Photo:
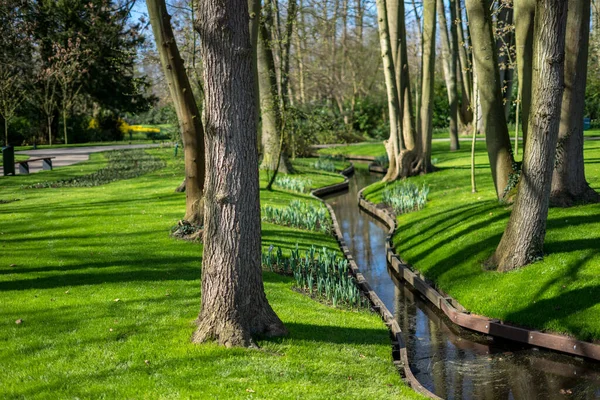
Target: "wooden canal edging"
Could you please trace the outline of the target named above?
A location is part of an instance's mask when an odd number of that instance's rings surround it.
[[[442,399],[421,385],[410,369],[410,365],[404,339],[399,324],[376,293],[373,290],[370,285],[361,272],[344,240],[343,235],[333,208],[318,196],[323,196],[346,190],[348,189],[349,185],[348,177],[354,173],[354,166],[352,165],[341,172],[346,179],[341,183],[314,190],[311,193],[314,197],[321,201],[328,209],[332,219],[333,233],[345,257],[349,263],[350,269],[356,280],[358,286],[361,291],[370,302],[373,310],[378,313],[390,331],[392,342],[392,352],[393,362],[397,369],[403,372],[404,380],[410,385],[412,389],[432,399]],[[386,240],[391,243],[391,235],[394,230],[390,230]]]
[[[396,217],[393,212],[383,207],[374,204],[366,200],[363,195],[363,190],[359,191],[358,199],[359,207],[376,217],[389,227],[390,233],[386,241],[386,257],[393,272],[397,277],[407,282],[447,316],[452,322],[462,327],[484,334],[511,340],[533,346],[552,350],[576,356],[584,357],[595,360],[600,360],[600,345],[588,342],[577,340],[567,336],[528,329],[508,324],[498,320],[470,313],[453,298],[443,294],[427,282],[424,276],[414,270],[395,253],[391,236],[396,229]]]

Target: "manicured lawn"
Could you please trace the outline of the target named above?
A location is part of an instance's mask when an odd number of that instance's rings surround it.
[[[21,185],[85,175],[106,165],[103,154],[93,154],[89,162],[24,176],[0,178],[0,326],[0,398],[316,398],[417,398],[416,394],[403,384],[391,361],[389,332],[374,313],[331,308],[294,291],[291,278],[265,272],[264,277],[268,299],[291,333],[285,338],[259,341],[261,350],[225,349],[212,344],[196,345],[189,342],[199,308],[202,245],[169,238],[168,231],[184,213],[185,194],[174,192],[183,175],[181,158],[173,161],[171,149],[154,149],[147,152],[165,159],[168,167],[140,177],[90,188],[21,189]],[[267,224],[263,225],[263,245],[300,246],[306,248],[312,244],[337,249],[334,238],[322,234]],[[261,192],[262,204],[284,204],[293,199],[316,201],[307,196],[283,191]],[[340,176],[302,169],[318,185],[340,182]]]
[[[324,155],[336,155],[359,156],[368,156],[375,157],[385,155],[386,153],[385,149],[382,142],[366,142],[357,144],[343,146],[339,146],[321,149],[317,153]]]
[[[125,135],[124,139],[121,141],[92,142],[87,143],[65,144],[42,145],[37,145],[37,149],[65,148],[85,147],[92,146],[109,146],[116,145],[139,144],[146,144],[159,143],[162,141],[154,141],[145,139],[140,137],[139,140],[134,140],[130,143],[129,139],[129,135]],[[15,151],[34,150],[33,146],[15,146]]]
[[[510,215],[510,208],[499,204],[496,200],[484,143],[477,144],[476,172],[478,192],[472,195],[470,185],[470,148],[453,153],[446,151],[446,143],[434,143],[433,157],[438,159],[439,172],[409,179],[420,184],[424,182],[430,186],[429,202],[423,210],[398,217],[399,226],[394,237],[395,246],[401,256],[472,312],[534,328],[569,334],[584,340],[600,340],[600,204],[581,206],[568,209],[551,208],[549,215],[544,260],[510,273],[503,274],[484,270],[482,264],[495,250]],[[586,174],[593,188],[600,191],[600,142],[588,140],[585,144]],[[382,183],[367,188],[366,195],[371,202],[378,203],[381,199]]]

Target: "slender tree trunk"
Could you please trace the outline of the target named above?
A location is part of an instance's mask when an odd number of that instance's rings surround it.
[[[164,74],[168,84],[170,94],[177,114],[184,147],[186,208],[184,219],[195,225],[202,225],[204,221],[204,207],[203,202],[205,174],[205,148],[203,126],[190,82],[174,36],[170,20],[171,18],[167,11],[165,0],[147,0],[148,11]]]
[[[389,161],[388,171],[383,181],[392,181],[398,178],[399,174],[399,169],[396,163],[398,155],[404,148],[403,140],[400,130],[400,111],[397,85],[395,77],[395,72],[390,40],[387,9],[385,0],[377,0],[378,25],[382,60],[383,58],[384,73],[387,92],[390,129],[390,135],[388,140],[384,142]]]
[[[512,104],[512,86],[514,67],[514,59],[511,54],[514,43],[514,34],[511,28],[513,25],[513,8],[503,4],[497,16],[497,27],[500,32],[497,36],[496,47],[499,55],[500,75],[500,82],[502,89],[504,103],[505,117],[507,121],[509,117]]]
[[[52,146],[52,118],[48,117],[47,120],[48,127],[48,131],[49,145]]]
[[[450,123],[449,127],[450,145],[450,150],[455,151],[459,149],[458,130],[458,98],[456,65],[457,61],[456,53],[450,40],[447,27],[446,12],[444,4],[444,0],[437,0],[437,8],[440,30],[440,36],[442,43],[442,58],[444,75],[448,96],[450,112]]]
[[[412,95],[410,84],[410,78],[408,60],[408,52],[405,17],[405,8],[403,0],[399,0],[398,5],[399,29],[399,65],[395,65],[396,69],[399,69],[400,73],[399,75],[400,79],[397,83],[399,87],[399,99],[402,115],[402,132],[405,146],[407,150],[411,150],[415,149],[417,139],[416,134]]]
[[[281,108],[277,93],[278,93],[274,59],[269,39],[270,35],[265,20],[271,19],[272,8],[268,5],[264,7],[265,18],[262,18],[259,24],[259,29],[257,47],[257,62],[261,116],[261,130],[262,134],[261,139],[263,150],[263,157],[260,168],[272,171],[279,165],[279,172],[286,173],[291,173],[293,170],[285,151],[281,152],[282,161],[278,162],[277,158],[279,154],[280,135],[281,124]]]
[[[471,64],[466,47],[467,38],[465,36],[465,31],[463,27],[462,14],[463,16],[461,4],[463,0],[451,0],[454,4],[453,11],[454,9],[454,15],[451,14],[457,31],[458,47],[458,56],[459,60],[462,85],[463,85],[462,91],[465,104],[469,105],[472,103],[471,95],[473,92],[473,78]]]
[[[496,266],[501,273],[512,270],[543,258],[543,246],[544,242],[554,159],[561,117],[561,107],[564,85],[565,29],[567,19],[567,2],[563,0],[537,0],[534,32],[537,39],[534,45],[532,96],[533,101],[529,123],[529,139],[526,144],[520,185],[509,221],[496,252],[490,260],[490,266]]]
[[[479,109],[475,106],[474,110],[472,128],[471,158],[471,177],[472,193],[476,193],[477,191],[475,172],[475,162],[476,140],[477,135],[478,131],[478,120],[480,117],[477,111]],[[473,93],[471,97],[475,103],[479,102],[477,73],[473,70]]]
[[[214,340],[225,346],[252,346],[252,335],[274,336],[286,334],[286,329],[267,301],[262,280],[258,160],[256,144],[254,86],[252,68],[252,53],[248,22],[249,18],[247,0],[201,0],[197,3],[198,17],[196,28],[202,39],[201,44],[205,90],[205,113],[207,158],[207,176],[205,190],[205,232],[202,273],[202,295],[201,310],[197,321],[198,327],[193,336],[194,343]]]
[[[283,41],[281,80],[281,102],[283,111],[287,110],[288,106],[290,102],[288,85],[289,87],[290,59],[290,54],[292,39],[294,28],[294,22],[297,16],[297,7],[296,0],[288,0],[288,6],[285,30],[285,34]]]
[[[565,58],[565,88],[562,99],[562,108],[555,167],[553,174],[550,204],[561,206],[570,206],[576,203],[595,202],[600,201],[600,196],[589,185],[585,178],[583,146],[584,146],[583,123],[585,100],[585,86],[586,88],[590,21],[590,0],[568,0],[568,9]]]
[[[63,109],[63,122],[64,140],[65,144],[68,144],[67,129],[67,113],[66,109]]]
[[[499,72],[492,27],[492,21],[488,0],[466,0],[466,4],[472,41],[475,67],[477,72],[479,103],[481,105],[483,129],[486,136],[486,142],[492,175],[498,199],[504,199],[510,190],[509,179],[514,172],[513,167],[514,162],[509,134],[504,112],[503,99],[499,79]]]
[[[423,72],[422,76],[420,118],[421,127],[420,132],[420,138],[421,142],[419,158],[420,167],[419,170],[426,173],[433,171],[433,166],[431,163],[431,149],[433,129],[432,123],[433,111],[433,97],[435,66],[436,19],[436,0],[424,0],[423,2],[422,67]]]
[[[523,146],[525,149],[528,133],[528,122],[531,105],[532,81],[533,46],[534,38],[534,20],[536,8],[536,0],[517,0],[514,5],[515,35],[516,50],[518,74],[518,90],[521,95],[521,121],[523,136]]]

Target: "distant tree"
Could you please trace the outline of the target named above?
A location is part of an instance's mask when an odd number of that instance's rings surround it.
[[[200,342],[214,340],[225,346],[252,346],[254,335],[276,336],[286,334],[286,329],[269,304],[264,291],[261,262],[261,232],[255,98],[248,6],[247,0],[199,0],[196,28],[202,39],[201,43],[205,96],[204,109],[206,144],[207,176],[205,190],[205,224],[202,275],[201,308],[193,341]]]
[[[565,34],[567,22],[567,0],[537,0],[535,12],[533,62],[532,103],[529,125],[529,139],[526,144],[523,161],[522,175],[511,215],[499,245],[489,262],[490,266],[497,267],[499,271],[506,272],[543,258],[543,246],[545,237],[554,158],[561,119],[561,106],[564,88],[565,52]],[[479,77],[479,67],[477,71]]]

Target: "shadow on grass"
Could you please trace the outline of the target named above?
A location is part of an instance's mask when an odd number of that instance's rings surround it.
[[[261,341],[276,343],[280,343],[290,339],[314,342],[319,342],[350,345],[355,344],[380,345],[386,341],[390,341],[388,331],[384,328],[379,329],[365,328],[353,328],[337,326],[307,324],[291,322],[283,322],[290,333],[287,337],[267,338],[260,338]]]

